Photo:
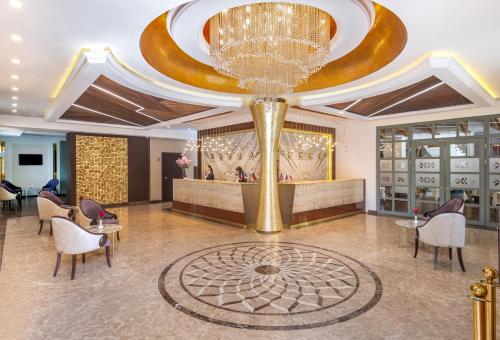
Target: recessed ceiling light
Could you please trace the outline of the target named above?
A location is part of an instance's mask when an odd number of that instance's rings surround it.
[[[12,100],[18,100],[18,97],[16,96],[12,96]]]
[[[14,107],[17,107],[17,103],[12,103],[13,108]]]
[[[13,91],[17,91],[20,90],[16,87],[12,87],[11,90]]]
[[[21,40],[21,36],[20,36],[16,34],[11,34],[10,37],[12,41],[16,42],[20,42]]]
[[[10,6],[17,9],[22,9],[23,5],[22,1],[16,0],[9,0]]]
[[[12,109],[13,114],[14,113],[17,113],[17,109]]]
[[[11,79],[17,80],[18,78],[19,80],[19,76],[15,74],[13,74],[12,76],[11,74]]]
[[[13,64],[20,64],[20,60],[16,58],[12,58],[11,61]]]

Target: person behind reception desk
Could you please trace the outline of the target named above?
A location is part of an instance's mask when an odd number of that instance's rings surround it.
[[[210,165],[206,165],[206,170],[207,168],[205,175],[205,180],[214,180],[214,176],[213,169]]]
[[[239,166],[235,168],[236,171],[235,176],[236,174],[236,182],[247,182],[247,180],[245,176],[245,174],[241,166]]]

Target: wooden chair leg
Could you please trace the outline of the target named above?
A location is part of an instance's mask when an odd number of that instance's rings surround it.
[[[74,280],[76,268],[76,261],[77,255],[75,254],[73,255],[72,256],[72,267],[71,276],[71,280]]]
[[[83,253],[82,256],[82,263],[85,263],[85,253]]]
[[[53,234],[52,221],[50,223],[50,236],[54,235]]]
[[[43,227],[44,222],[45,221],[41,220],[39,222],[40,225],[38,234],[40,235]]]
[[[119,231],[116,232],[117,236],[117,240],[120,241]]]
[[[465,272],[466,271],[463,263],[462,254],[462,248],[457,248],[457,253],[460,265],[463,272]]]
[[[450,262],[452,259],[452,249],[453,248],[449,247],[449,256]]]
[[[439,247],[435,247],[434,250],[434,270],[437,270],[438,268],[438,261],[439,251]]]
[[[61,253],[58,252],[57,255],[55,270],[54,269],[53,277],[55,277],[56,276],[60,265],[61,259]]]
[[[113,267],[111,266],[110,253],[110,246],[105,246],[106,260],[109,267]]]
[[[419,247],[419,235],[418,230],[416,230],[415,239],[415,247],[414,256],[412,257],[416,258],[418,253]]]

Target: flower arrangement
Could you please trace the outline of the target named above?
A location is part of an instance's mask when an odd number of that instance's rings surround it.
[[[177,165],[181,168],[183,173],[183,177],[186,177],[186,173],[185,170],[189,168],[192,164],[192,160],[190,160],[186,157],[183,154],[183,156],[175,161]]]
[[[103,228],[102,219],[105,217],[106,213],[104,210],[100,210],[98,213],[99,219],[99,223],[98,228]]]
[[[418,221],[418,217],[417,216],[419,212],[420,214],[420,209],[419,207],[415,207],[411,209],[413,210],[412,211],[414,215],[414,221],[416,222]]]

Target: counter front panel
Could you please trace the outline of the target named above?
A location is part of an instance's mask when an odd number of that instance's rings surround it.
[[[289,227],[316,222],[344,214],[364,211],[364,179],[350,179],[348,180],[296,182],[279,184],[280,208],[284,224]],[[255,224],[259,187],[259,183],[242,183],[219,181],[191,180],[174,180],[174,195],[173,210],[194,214],[198,216],[250,227]]]

